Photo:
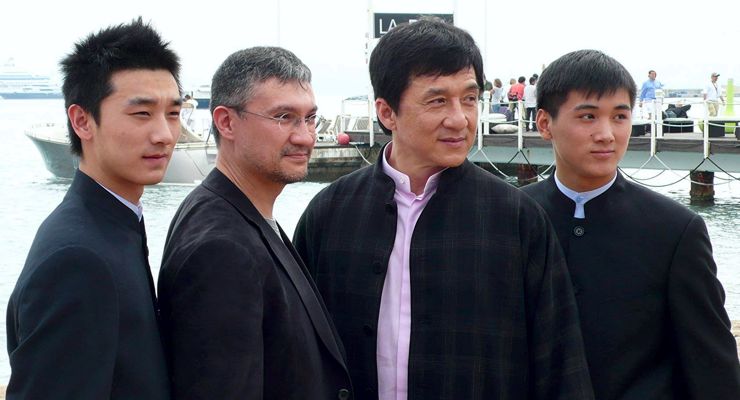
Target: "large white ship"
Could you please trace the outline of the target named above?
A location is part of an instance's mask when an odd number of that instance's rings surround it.
[[[23,71],[16,68],[11,59],[0,69],[0,97],[7,99],[55,99],[62,98],[61,87],[57,84],[53,83],[48,76],[38,75]]]

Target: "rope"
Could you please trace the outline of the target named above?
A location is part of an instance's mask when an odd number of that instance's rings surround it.
[[[372,163],[366,159],[362,153],[362,152],[356,144],[353,144],[354,147],[357,151],[360,156],[364,161],[367,165],[372,165]]]
[[[658,174],[650,178],[638,178],[631,174],[628,174],[623,168],[619,167],[618,168],[622,173],[630,179],[639,184],[648,187],[659,188],[674,185],[684,180],[688,180],[690,183],[703,186],[718,186],[732,183],[734,181],[740,181],[740,177],[735,177],[723,169],[712,160],[709,158],[703,160],[685,175],[679,175],[662,161],[659,157],[655,157],[666,169],[662,171]],[[729,179],[720,177],[714,177],[726,182],[720,184],[699,182],[690,179],[691,174],[698,171],[705,161],[708,161],[718,168],[724,173],[733,179]],[[656,178],[666,171],[670,171],[680,177],[677,180],[671,183],[659,185],[652,185],[644,182]],[[639,172],[641,168],[636,171]]]
[[[717,164],[710,158],[707,158],[707,162],[708,161],[712,164],[718,169],[730,177],[731,178],[726,180],[728,181],[740,181],[740,177],[736,177],[726,171]]]
[[[640,181],[630,174],[626,173],[621,167],[618,167],[619,171],[627,177],[637,183],[644,186],[648,187],[652,187],[654,188],[671,186],[676,184],[681,181],[690,176],[690,173],[683,177],[684,178],[679,179],[674,182],[668,184],[662,185],[651,185]]]
[[[482,154],[483,156],[489,164],[490,165],[494,168],[496,172],[503,176],[506,179],[512,179],[512,177],[506,174],[497,167],[483,151]],[[481,149],[477,149],[475,152],[470,155],[470,156],[474,156],[475,155],[479,152],[481,152]],[[515,154],[514,158],[517,155]],[[510,161],[514,159],[512,157],[512,159]],[[509,162],[505,163],[508,164]]]

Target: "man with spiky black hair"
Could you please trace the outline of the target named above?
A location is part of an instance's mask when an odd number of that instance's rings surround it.
[[[161,182],[179,134],[179,114],[182,102],[178,83],[179,59],[154,29],[140,19],[106,28],[83,39],[61,63],[64,79],[63,89],[72,152],[80,156],[79,168],[64,199],[39,228],[9,302],[7,314],[7,343],[12,372],[7,390],[7,399],[169,399],[169,389],[166,364],[158,324],[158,311],[150,269],[140,198],[145,185]]]

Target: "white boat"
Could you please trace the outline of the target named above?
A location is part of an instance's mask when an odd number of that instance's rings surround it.
[[[184,109],[181,120],[181,134],[162,182],[168,184],[193,184],[202,181],[215,165],[217,150],[214,139],[209,135],[210,115],[206,110],[197,110],[192,114],[187,114]],[[328,142],[318,142],[309,161],[308,181],[329,182],[366,164],[365,158],[369,156],[366,149],[361,150],[353,146],[338,146],[333,140],[334,136],[327,133],[331,131],[332,121],[321,118],[317,131],[333,139]],[[70,152],[67,125],[59,123],[36,124],[25,131],[25,135],[33,142],[41,154],[48,171],[60,178],[72,178],[80,160]]]
[[[6,62],[0,70],[0,96],[4,99],[55,99],[62,98],[61,88],[58,84],[54,84],[48,76],[36,75],[16,68],[11,59]]]
[[[208,138],[203,138],[181,125],[181,136],[176,146],[162,183],[192,184],[203,180],[214,166],[217,153],[215,142]],[[40,152],[48,171],[60,178],[72,178],[79,163],[79,158],[70,152],[70,148],[66,124],[48,123],[44,124],[34,125],[25,132],[26,136],[34,143]]]
[[[197,101],[198,105],[198,109],[209,109],[210,104],[211,92],[211,84],[204,84],[200,85],[193,90],[191,92],[192,97]]]

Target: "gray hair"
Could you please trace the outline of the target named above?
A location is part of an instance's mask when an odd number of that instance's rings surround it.
[[[282,83],[290,82],[311,83],[311,71],[294,53],[279,47],[253,47],[246,49],[240,50],[227,57],[217,70],[212,79],[210,108],[211,114],[217,106],[223,106],[240,110],[244,104],[250,100],[257,85],[258,85],[274,77]],[[211,128],[217,143],[219,142],[219,133],[214,123]]]

